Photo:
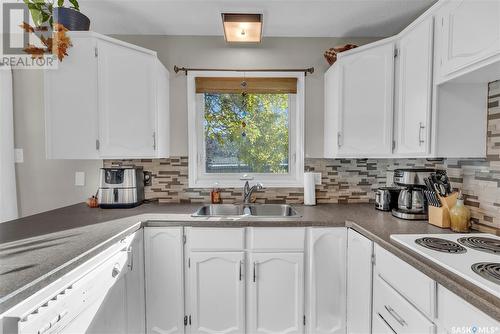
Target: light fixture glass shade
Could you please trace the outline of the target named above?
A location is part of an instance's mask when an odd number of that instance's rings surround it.
[[[238,42],[257,43],[261,42],[262,36],[262,14],[241,14],[223,13],[222,16],[224,30],[224,34],[226,42]]]

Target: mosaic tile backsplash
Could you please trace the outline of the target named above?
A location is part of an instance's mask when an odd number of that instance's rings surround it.
[[[386,185],[388,175],[396,168],[406,168],[421,167],[446,169],[454,188],[463,190],[466,204],[471,210],[474,223],[474,228],[488,232],[499,232],[500,226],[500,80],[489,84],[488,117],[488,140],[487,159],[448,159],[433,161],[420,159],[305,159],[305,170],[322,172],[322,184],[315,187],[317,203],[372,203],[374,199],[374,189]],[[210,189],[194,189],[188,187],[188,157],[172,157],[168,159],[117,160],[104,160],[104,167],[121,166],[141,166],[152,173],[152,185],[145,188],[146,199],[157,200],[162,203],[206,203],[210,201]],[[256,193],[256,203],[303,203],[303,188],[269,188]],[[228,188],[222,190],[221,197],[226,204],[242,200],[242,188]]]

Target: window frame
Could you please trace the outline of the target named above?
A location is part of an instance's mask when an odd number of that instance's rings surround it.
[[[188,176],[190,188],[211,188],[217,183],[219,187],[242,187],[245,181],[254,182],[261,182],[266,187],[303,187],[304,159],[304,110],[305,106],[304,91],[305,74],[301,72],[254,72],[248,73],[237,71],[193,71],[187,73],[188,141],[189,152]],[[196,94],[195,77],[245,77],[292,77],[297,78],[297,94],[289,94],[289,168],[288,173],[205,173],[205,144],[203,120],[204,116],[202,94]]]

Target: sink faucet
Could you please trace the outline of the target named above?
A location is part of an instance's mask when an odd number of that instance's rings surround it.
[[[254,191],[263,189],[263,185],[260,183],[258,183],[251,187],[250,186],[248,181],[247,180],[244,186],[243,197],[243,203],[246,204],[250,204],[250,202],[251,196]]]

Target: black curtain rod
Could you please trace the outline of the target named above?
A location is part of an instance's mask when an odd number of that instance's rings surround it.
[[[175,65],[174,68],[175,73],[182,71],[186,76],[189,71],[221,71],[244,72],[303,72],[306,74],[305,75],[314,73],[314,67],[307,68],[303,69],[219,69],[193,68],[179,67]]]

